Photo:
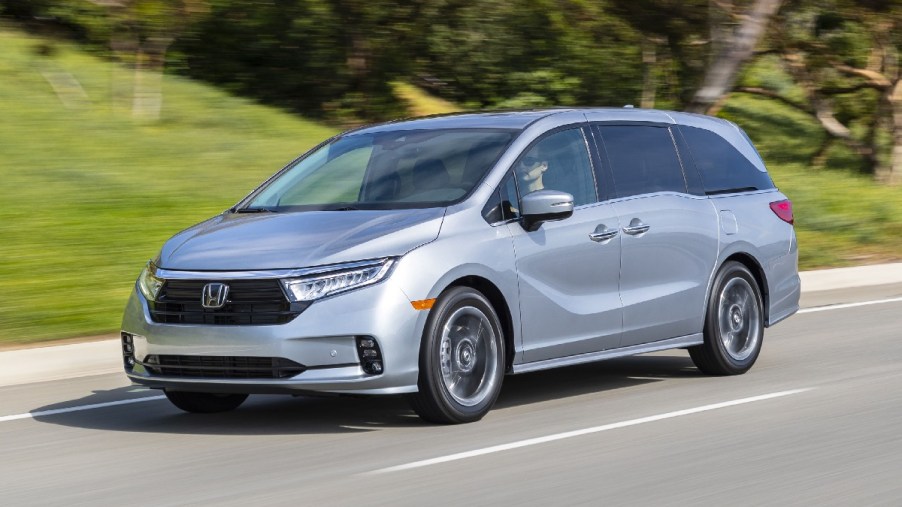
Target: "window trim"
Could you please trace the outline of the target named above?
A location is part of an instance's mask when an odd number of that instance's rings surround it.
[[[706,196],[703,183],[702,176],[688,143],[683,134],[682,125],[676,125],[677,128],[671,130],[682,164],[687,185],[688,194],[699,196]]]
[[[519,222],[521,217],[518,215],[517,217],[505,219],[493,222],[489,222],[486,216],[486,208],[490,201],[496,197],[498,198],[500,204],[503,200],[501,194],[503,186],[509,176],[512,179],[517,197],[517,204],[520,205],[520,194],[519,185],[516,176],[512,175],[513,169],[511,168],[506,171],[498,184],[483,205],[481,209],[480,214],[485,222],[489,225],[493,227],[516,222]]]

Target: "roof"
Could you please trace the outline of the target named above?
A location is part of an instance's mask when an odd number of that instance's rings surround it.
[[[386,123],[363,127],[354,131],[354,133],[370,133],[417,129],[429,130],[434,129],[469,128],[493,128],[522,130],[534,122],[545,117],[564,111],[569,109],[546,109],[541,110],[507,111],[467,113],[458,113],[400,120]]]
[[[558,114],[573,112],[586,114],[591,121],[647,121],[667,123],[693,124],[730,123],[720,119],[702,115],[653,109],[599,107],[595,108],[556,108],[529,110],[458,113],[400,120],[353,129],[353,134],[384,132],[407,130],[422,130],[464,128],[489,128],[522,130],[539,120]]]

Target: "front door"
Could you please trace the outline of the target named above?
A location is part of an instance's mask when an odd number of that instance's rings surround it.
[[[517,223],[508,224],[512,234],[517,262],[524,357],[526,363],[615,348],[620,341],[622,315],[619,291],[621,236],[616,210],[610,205],[598,202],[594,175],[583,130],[575,128],[550,134],[525,151],[515,167],[521,196],[539,189],[551,189],[567,192],[574,196],[574,214],[565,220],[545,223],[536,231],[527,232]]]

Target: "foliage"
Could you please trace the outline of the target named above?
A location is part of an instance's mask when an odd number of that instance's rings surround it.
[[[437,81],[433,89],[443,96],[474,108],[551,105],[620,105],[637,100],[641,83],[641,64],[639,54],[639,35],[621,20],[608,14],[606,3],[578,0],[546,1],[538,0],[495,0],[487,2],[446,2],[435,21],[428,25],[426,51],[416,62],[416,71]]]
[[[839,142],[858,156],[852,164],[862,171],[887,181],[902,181],[902,75],[900,71],[902,47],[902,3],[897,0],[879,1],[831,0],[815,3],[797,0],[788,4],[772,25],[769,45],[782,59],[783,68],[776,73],[788,73],[800,92],[790,100],[819,120],[827,134],[810,162],[814,165],[822,165],[825,156]],[[789,98],[772,83],[760,83],[759,92],[784,99]]]
[[[882,186],[847,165],[856,158],[854,154],[839,147],[829,155],[827,163],[834,169],[812,171],[807,163],[825,135],[817,122],[810,116],[795,109],[761,97],[736,95],[723,108],[723,116],[737,123],[745,129],[759,150],[775,183],[793,202],[800,253],[800,269],[807,269],[902,260],[902,186]]]
[[[394,77],[407,73],[410,59],[406,50],[416,27],[412,21],[420,15],[421,2],[410,2],[400,6],[383,0],[366,2],[357,0],[288,2],[261,2],[249,0],[220,0],[212,3],[212,13],[196,27],[193,35],[182,39],[175,48],[186,55],[186,73],[224,86],[228,89],[317,116],[330,116],[343,122],[392,117],[404,110],[394,97],[390,84]]]
[[[663,98],[669,108],[679,109],[691,99],[694,92],[700,83],[709,59],[709,52],[712,48],[709,38],[711,26],[709,0],[611,0],[613,13],[659,52],[671,57],[664,59],[664,65],[659,65],[660,74],[659,79],[667,84]]]

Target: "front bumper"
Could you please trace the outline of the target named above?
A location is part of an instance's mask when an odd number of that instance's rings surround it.
[[[419,345],[427,312],[415,310],[402,290],[389,279],[380,283],[313,303],[291,322],[279,325],[188,325],[155,323],[151,320],[147,302],[138,290],[133,291],[124,314],[122,331],[132,336],[135,367],[126,366],[126,373],[133,382],[151,387],[201,392],[257,393],[302,393],[307,392],[365,394],[397,394],[417,391]],[[304,365],[307,370],[289,378],[200,378],[167,376],[152,372],[143,364],[149,355],[261,357],[284,358]],[[381,350],[384,372],[377,375],[365,373],[358,356],[357,339],[360,335],[375,338]]]

